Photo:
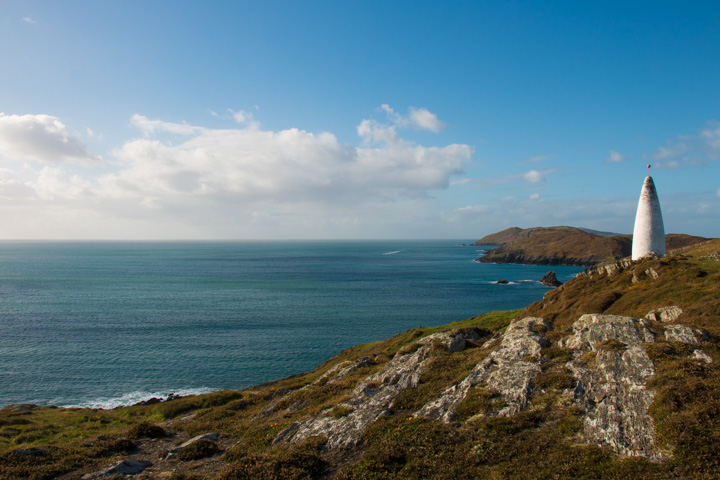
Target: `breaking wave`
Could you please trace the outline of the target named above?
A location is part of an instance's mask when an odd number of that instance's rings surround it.
[[[135,391],[116,397],[99,398],[73,405],[60,405],[66,408],[79,408],[110,409],[132,405],[155,398],[157,399],[166,400],[172,397],[180,397],[192,395],[198,395],[217,391],[217,389],[203,388],[193,388],[152,392],[146,391]]]

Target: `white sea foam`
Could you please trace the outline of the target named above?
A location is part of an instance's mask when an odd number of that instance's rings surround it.
[[[151,392],[147,391],[135,391],[116,397],[99,398],[73,405],[60,405],[66,408],[83,408],[106,409],[111,409],[119,407],[132,405],[155,398],[165,400],[172,394],[176,396],[198,395],[212,392],[218,390],[209,388],[202,387],[200,388],[193,388]]]
[[[392,251],[384,253],[382,254],[385,255],[392,255],[397,254],[402,252],[402,250],[398,250],[396,251]]]

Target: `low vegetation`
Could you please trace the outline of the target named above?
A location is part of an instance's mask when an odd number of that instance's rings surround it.
[[[613,274],[580,275],[523,310],[489,313],[441,327],[411,329],[387,340],[349,348],[310,372],[238,392],[224,391],[158,403],[103,410],[24,406],[11,406],[0,409],[0,479],[75,479],[123,459],[149,459],[154,465],[134,478],[201,479],[384,479],[388,478],[613,479],[720,478],[720,260],[720,240],[714,240],[663,258],[648,259],[620,268]],[[658,370],[650,385],[656,394],[650,409],[657,431],[657,442],[667,459],[656,463],[640,457],[622,458],[599,446],[581,442],[582,421],[571,397],[577,382],[566,365],[575,354],[557,343],[568,334],[571,323],[584,313],[620,314],[639,318],[660,306],[679,305],[684,312],[678,322],[707,332],[701,349],[714,361],[710,364],[691,360],[694,346],[664,340],[660,322],[649,322],[657,341],[644,347]],[[276,435],[295,422],[322,412],[337,420],[353,415],[354,408],[345,404],[360,381],[386,366],[398,352],[411,354],[423,345],[417,342],[432,334],[453,329],[473,329],[479,339],[453,355],[436,345],[417,387],[406,390],[395,400],[390,411],[366,428],[358,447],[328,450],[324,436],[313,436],[296,445],[274,442]],[[541,350],[540,372],[535,378],[529,406],[512,417],[495,416],[505,405],[501,394],[481,385],[473,386],[450,423],[414,417],[414,412],[449,386],[461,381],[489,353],[488,347],[513,319],[536,315],[549,320],[551,326],[542,333],[552,343]],[[169,451],[192,437],[210,432],[218,433],[220,439],[199,441],[165,461]],[[328,371],[348,365],[356,366],[338,381],[328,381]],[[597,348],[621,353],[626,346],[609,340]],[[585,361],[593,363],[594,352]]]

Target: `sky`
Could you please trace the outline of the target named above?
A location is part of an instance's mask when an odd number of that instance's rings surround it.
[[[666,232],[720,238],[720,1],[417,1],[333,0],[324,1],[0,0],[0,239],[200,240],[293,239],[474,239],[510,227],[567,225],[630,234],[648,163],[660,197]]]

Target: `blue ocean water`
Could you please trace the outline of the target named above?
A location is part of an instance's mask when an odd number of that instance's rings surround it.
[[[197,393],[226,388],[239,389],[312,369],[348,346],[386,338],[411,328],[444,324],[489,311],[519,308],[541,299],[547,288],[536,282],[550,267],[482,264],[472,261],[483,253],[484,247],[461,246],[455,241],[400,241],[152,242],[0,242],[0,407],[13,403],[93,406],[103,408],[132,403],[154,396]],[[582,268],[552,267],[561,281],[567,281]],[[509,285],[494,284],[499,279],[509,280]]]

